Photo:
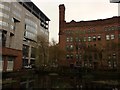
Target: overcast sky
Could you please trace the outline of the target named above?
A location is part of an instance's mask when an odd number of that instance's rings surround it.
[[[65,20],[68,22],[72,21],[70,20],[80,21],[85,20],[83,21],[90,20],[102,19],[109,18],[114,16],[118,16],[118,4],[114,3],[110,3],[110,0],[32,0],[35,5],[37,5],[40,10],[51,20],[49,24],[50,38],[50,42],[52,38],[57,41],[58,41],[59,24],[59,7],[58,9],[59,4],[64,4],[66,9],[65,16]]]

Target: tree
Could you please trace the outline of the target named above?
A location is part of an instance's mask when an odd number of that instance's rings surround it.
[[[108,53],[108,57],[107,61],[108,59],[108,64],[109,68],[114,69],[118,69],[119,67],[119,56],[120,56],[119,52],[120,46],[119,45],[120,43],[118,42],[110,41],[112,42],[108,42],[106,45],[106,53]],[[109,54],[108,52],[109,50]]]
[[[47,39],[43,36],[37,36],[37,40],[36,53],[36,57],[35,64],[37,69],[41,69],[39,68],[44,67],[48,64],[48,58],[49,54],[48,51],[49,43]]]
[[[59,44],[57,44],[55,40],[52,40],[52,42],[50,46],[49,47],[49,64],[53,66],[58,66],[60,61],[64,56],[65,55],[65,51],[59,48]]]

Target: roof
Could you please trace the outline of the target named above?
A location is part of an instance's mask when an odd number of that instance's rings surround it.
[[[67,26],[70,27],[75,27],[88,26],[102,25],[109,23],[109,24],[112,23],[119,23],[120,19],[120,16],[115,16],[113,17],[104,19],[100,19],[87,21],[79,21],[77,22],[73,20],[70,22],[66,22]]]
[[[51,21],[50,20],[38,7],[30,0],[19,0],[18,2],[29,11],[33,13],[37,18],[47,21]]]

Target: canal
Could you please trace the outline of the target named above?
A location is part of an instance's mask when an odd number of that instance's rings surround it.
[[[72,73],[63,74],[50,72],[44,73],[40,73],[30,72],[25,75],[20,73],[19,77],[14,74],[12,78],[8,77],[3,81],[3,89],[1,90],[8,90],[9,88],[15,90],[21,90],[25,89],[30,90],[40,90],[44,88],[44,89],[49,90],[65,90],[69,89],[76,90],[74,89],[81,90],[112,90],[120,90],[120,81],[118,77],[119,77],[119,74],[115,75],[113,73],[112,79],[110,75],[105,75],[108,73],[106,73],[99,75],[97,74],[99,73],[92,75],[94,74],[84,73],[70,74]]]

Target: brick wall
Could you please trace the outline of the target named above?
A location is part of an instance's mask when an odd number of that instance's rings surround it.
[[[76,31],[84,31],[84,30],[88,32],[88,30],[95,30],[95,32],[86,33],[82,34],[79,34],[79,36],[83,37],[87,37],[88,40],[88,36],[92,36],[92,38],[95,34],[96,38],[99,34],[100,35],[102,36],[100,42],[99,40],[88,42],[89,41],[85,42],[87,46],[89,44],[93,46],[96,45],[96,46],[100,46],[100,44],[104,46],[102,47],[105,47],[107,42],[114,42],[118,43],[118,34],[120,34],[120,30],[109,31],[105,31],[105,28],[114,26],[116,27],[120,26],[120,17],[115,17],[103,19],[98,20],[84,21],[77,22],[73,20],[70,22],[66,22],[65,19],[65,7],[64,5],[60,5],[59,8],[59,44],[60,48],[65,49],[67,44],[74,44],[74,42],[67,43],[66,40],[67,37],[74,37],[76,36],[71,36],[66,34],[66,32],[70,30],[75,34]],[[73,64],[77,61],[75,59],[71,60],[66,60],[66,57],[65,59],[60,61],[59,63],[62,65],[70,65],[72,62]],[[115,35],[115,39],[113,40],[111,40],[107,41],[106,38],[107,33],[109,35],[113,34]],[[103,66],[104,65],[106,68],[106,63],[108,62],[104,62]],[[76,51],[72,52],[74,54],[77,52],[74,52]],[[98,65],[100,65],[100,60],[99,63]],[[103,62],[102,60],[101,62]]]
[[[22,68],[22,51],[21,50],[17,50],[9,48],[7,48],[3,47],[2,50],[2,55],[3,59],[2,57],[3,61],[3,71],[6,71],[7,67],[7,63],[8,59],[10,56],[13,57],[14,57],[13,65],[13,69],[14,71],[19,70]]]

